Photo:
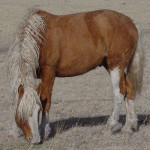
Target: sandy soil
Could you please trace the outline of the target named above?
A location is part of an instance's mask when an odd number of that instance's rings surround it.
[[[149,49],[150,45],[150,0],[80,0],[23,0],[25,1],[17,0],[0,0],[0,150],[15,150],[30,149],[53,150],[150,150],[150,126],[149,122],[150,106],[150,75],[150,53]],[[52,99],[52,107],[50,111],[51,121],[53,129],[53,137],[41,145],[31,146],[27,144],[23,137],[16,139],[9,137],[8,133],[10,129],[13,118],[13,107],[9,98],[9,87],[7,83],[6,73],[4,68],[6,67],[5,58],[8,49],[14,37],[15,32],[19,23],[23,17],[23,16],[27,9],[37,7],[55,14],[64,14],[80,12],[99,9],[113,9],[129,16],[142,26],[145,55],[144,81],[142,94],[136,98],[136,110],[138,114],[139,124],[139,131],[129,137],[121,134],[121,133],[104,137],[100,133],[100,132],[107,117],[111,112],[113,104],[113,98],[109,75],[107,73],[103,68],[98,68],[84,75],[72,78],[65,78],[63,79],[57,78],[54,87]],[[122,115],[120,120],[124,125],[125,117],[125,105],[123,104],[121,113]]]

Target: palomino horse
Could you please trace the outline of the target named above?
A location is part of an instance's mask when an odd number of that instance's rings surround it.
[[[104,66],[108,72],[111,78],[114,96],[114,106],[112,114],[108,120],[110,130],[113,133],[117,131],[122,127],[118,122],[120,109],[122,102],[126,99],[126,107],[127,111],[126,122],[123,131],[130,132],[137,127],[137,119],[134,106],[134,97],[137,91],[141,89],[143,66],[142,60],[143,58],[138,29],[130,18],[117,12],[109,10],[100,10],[96,11],[60,16],[53,15],[47,12],[40,10],[35,10],[29,13],[18,33],[10,49],[8,56],[9,62],[8,67],[11,85],[13,99],[16,99],[16,109],[15,118],[17,126],[21,128],[27,140],[31,143],[37,143],[41,141],[41,136],[47,138],[51,131],[49,123],[49,114],[48,114],[51,104],[51,95],[55,77],[67,77],[81,75],[98,66]],[[46,135],[41,135],[43,133]]]

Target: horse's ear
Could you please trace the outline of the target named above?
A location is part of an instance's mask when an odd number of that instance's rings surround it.
[[[40,82],[36,88],[36,90],[39,96],[41,93],[41,88],[42,84]]]
[[[20,85],[18,89],[19,101],[21,99],[24,93],[24,90],[23,85]]]

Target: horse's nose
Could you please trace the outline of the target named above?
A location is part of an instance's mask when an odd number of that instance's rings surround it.
[[[30,137],[28,137],[27,140],[31,145],[32,142],[32,138]]]

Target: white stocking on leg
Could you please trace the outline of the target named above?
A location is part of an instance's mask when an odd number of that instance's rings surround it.
[[[48,139],[50,135],[51,131],[50,123],[49,119],[49,115],[48,112],[46,112],[42,119],[41,126],[40,124],[40,129],[41,137],[45,139]]]
[[[107,131],[103,131],[106,130],[110,130],[111,128],[111,132],[114,133],[118,131],[122,128],[122,125],[118,122],[120,113],[121,106],[123,101],[124,101],[124,97],[120,92],[120,86],[119,88],[120,80],[120,73],[118,68],[116,68],[111,71],[110,72],[111,79],[113,88],[114,98],[114,106],[112,114],[108,120],[105,129],[103,129],[102,133],[105,134],[105,133],[108,134],[105,132],[109,132]]]
[[[121,129],[122,125],[121,124],[120,125],[118,121],[119,119],[120,111],[122,103],[124,100],[124,96],[120,93],[120,89],[119,85],[120,83],[120,75],[119,71],[121,71],[117,68],[114,69],[110,72],[113,89],[114,95],[114,106],[112,114],[109,120],[110,125],[112,133],[113,133]]]
[[[124,126],[122,131],[125,132],[131,133],[134,131],[132,130],[137,130],[137,116],[135,110],[135,101],[133,100],[126,100],[126,110],[127,112],[126,117],[126,121],[125,126]]]

